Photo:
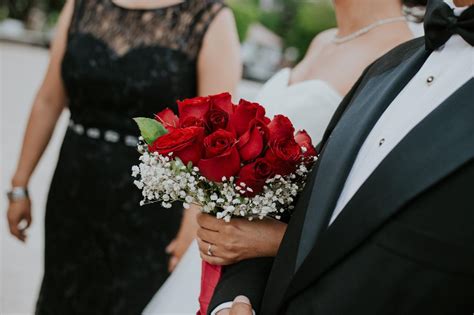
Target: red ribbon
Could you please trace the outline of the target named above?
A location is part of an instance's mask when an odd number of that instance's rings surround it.
[[[220,266],[212,265],[202,260],[201,286],[201,292],[200,290],[199,300],[200,308],[196,315],[206,315],[208,310],[209,305],[213,296],[217,285],[220,279],[222,271],[222,267]]]

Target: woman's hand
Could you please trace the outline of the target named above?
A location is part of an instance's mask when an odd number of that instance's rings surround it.
[[[268,218],[261,220],[248,221],[247,219],[242,219],[234,218],[228,223],[206,214],[200,213],[198,219],[199,228],[197,232],[199,247],[202,259],[210,264],[219,265],[226,265],[233,264],[246,259],[261,257],[275,257],[287,227],[287,224]],[[212,255],[208,255],[209,246],[211,251]]]
[[[26,242],[26,231],[30,226],[32,221],[31,212],[31,203],[29,198],[25,199],[11,202],[10,203],[7,214],[8,224],[9,222],[10,233],[22,242]]]
[[[166,251],[171,257],[169,261],[168,268],[169,272],[173,271],[180,260],[189,247],[191,243],[196,237],[196,233],[199,226],[198,225],[196,220],[196,216],[200,211],[199,207],[192,204],[190,209],[184,210],[183,218],[181,224],[181,226],[175,239],[170,243],[166,249]]]

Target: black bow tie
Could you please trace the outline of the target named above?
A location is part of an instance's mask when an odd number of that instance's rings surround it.
[[[442,0],[430,0],[427,7],[424,26],[425,30],[425,38],[427,50],[433,51],[444,45],[449,40],[452,35],[457,34],[459,35],[472,46],[474,46],[474,5],[464,11],[459,17],[454,14],[454,10]]]

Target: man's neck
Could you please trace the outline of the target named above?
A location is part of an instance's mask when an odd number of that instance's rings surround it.
[[[460,7],[465,7],[474,5],[474,0],[453,0],[454,5],[457,7],[462,8]]]
[[[401,2],[395,1],[365,0],[351,1],[353,0],[335,0],[334,3],[339,32],[338,36],[345,36],[371,24],[379,20],[402,16],[402,6]]]

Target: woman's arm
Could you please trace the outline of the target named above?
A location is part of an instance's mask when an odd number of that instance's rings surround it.
[[[202,47],[198,57],[198,94],[203,96],[225,92],[234,93],[241,78],[242,70],[242,66],[240,58],[240,46],[233,13],[230,9],[225,8],[215,17],[204,37]],[[167,248],[167,252],[172,255],[169,264],[169,271],[173,270],[189,246],[191,242],[195,239],[198,226],[196,222],[196,216],[200,211],[198,207],[191,207],[191,209],[185,210],[180,229],[177,236]]]
[[[198,59],[198,93],[203,96],[225,92],[234,93],[242,76],[242,65],[240,55],[240,46],[234,17],[231,9],[224,8],[216,17],[209,27],[207,32],[204,38],[202,47]]]
[[[34,101],[25,133],[20,156],[16,171],[12,179],[12,186],[17,187],[26,187],[35,168],[49,142],[58,119],[65,105],[66,100],[66,96],[61,77],[60,68],[66,45],[67,36],[67,32],[73,12],[73,0],[68,0],[63,9],[58,24],[56,39],[52,42],[50,62],[44,79]],[[26,238],[25,232],[31,223],[31,216],[30,201],[26,199],[11,202],[8,211],[8,219],[11,233],[23,242]],[[22,221],[26,221],[26,227],[21,227]]]

